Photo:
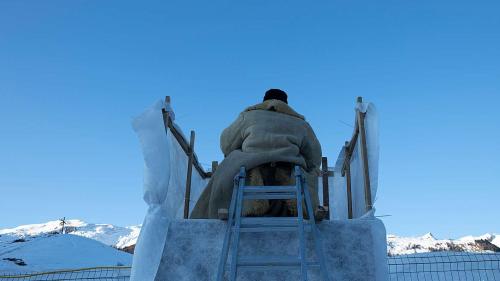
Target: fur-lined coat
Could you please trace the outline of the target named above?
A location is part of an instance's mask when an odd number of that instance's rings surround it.
[[[247,171],[260,165],[272,162],[288,162],[301,166],[305,172],[308,185],[312,198],[314,210],[318,205],[317,180],[321,158],[321,147],[310,125],[306,122],[304,117],[296,112],[284,102],[277,100],[268,100],[262,103],[250,107],[243,111],[235,121],[227,128],[223,132],[221,136],[221,148],[225,158],[220,164],[196,204],[191,214],[191,218],[218,218],[218,209],[223,208],[228,209],[233,189],[233,177],[238,173],[241,166],[245,166]]]

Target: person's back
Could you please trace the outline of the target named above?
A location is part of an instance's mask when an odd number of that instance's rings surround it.
[[[267,92],[262,103],[252,106],[243,111],[235,121],[227,128],[223,132],[221,136],[221,148],[225,158],[221,164],[234,166],[229,170],[233,171],[241,165],[245,166],[248,171],[250,185],[289,185],[293,179],[291,173],[293,165],[300,165],[305,172],[313,200],[314,209],[318,206],[317,185],[317,179],[321,157],[321,147],[312,129],[303,116],[294,111],[287,103],[287,94],[280,90],[272,89]],[[288,202],[260,200],[254,202],[246,203],[244,207],[244,215],[294,215],[294,205]],[[211,197],[220,196],[211,191]],[[228,206],[230,202],[224,202],[224,205]],[[222,189],[230,189],[230,186]]]
[[[221,149],[225,156],[235,150],[240,150],[244,152],[255,153],[265,152],[275,161],[281,161],[294,163],[300,165],[309,171],[319,167],[321,160],[321,147],[311,127],[305,120],[303,116],[297,113],[283,101],[276,99],[268,99],[261,103],[250,107],[241,113],[237,120],[227,128],[223,132],[221,136]]]

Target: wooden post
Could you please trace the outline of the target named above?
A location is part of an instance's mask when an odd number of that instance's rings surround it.
[[[168,111],[166,110],[167,106],[166,107],[167,103],[169,106],[171,99],[170,101],[170,96],[166,96],[165,99],[165,103],[163,109],[162,107],[162,112],[165,129],[168,130],[169,126],[170,121],[171,123],[170,116],[170,115]]]
[[[191,187],[192,169],[194,157],[194,150],[195,132],[191,130],[188,158],[187,174],[186,185],[185,195],[184,206],[184,219],[188,219],[189,217],[189,209],[190,197]]]
[[[351,182],[350,163],[349,146],[349,142],[345,142],[345,150],[346,160],[347,162],[345,166],[345,173],[346,181],[347,193],[348,213],[348,219],[352,219],[353,217],[352,204],[352,197]]]
[[[328,181],[329,177],[328,164],[327,157],[322,157],[322,173],[323,193],[323,206],[328,208],[329,211],[329,183]]]
[[[212,161],[212,175],[213,175],[218,167],[218,161]]]
[[[363,166],[363,170],[365,194],[365,201],[366,211],[370,211],[372,208],[371,187],[370,185],[369,168],[367,151],[366,136],[364,122],[364,118],[365,114],[358,110],[356,110],[357,115],[360,140],[360,149],[361,155],[360,155]],[[362,102],[362,98],[358,96],[358,103]]]

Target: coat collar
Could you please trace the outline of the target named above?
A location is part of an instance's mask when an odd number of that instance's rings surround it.
[[[286,103],[279,100],[271,99],[272,100],[267,100],[261,103],[251,106],[244,110],[244,112],[246,112],[254,110],[264,110],[273,111],[289,115],[305,120],[304,116],[301,115],[295,111],[287,104]]]

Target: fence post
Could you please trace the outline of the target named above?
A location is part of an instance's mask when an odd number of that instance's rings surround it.
[[[366,134],[365,130],[364,121],[365,114],[358,109],[356,110],[357,116],[360,140],[360,145],[361,159],[363,166],[363,170],[365,194],[365,201],[366,211],[370,211],[372,208],[371,188],[370,183],[369,170],[366,139]],[[358,97],[357,100],[358,103],[362,103],[362,97]]]
[[[194,157],[194,150],[195,132],[191,131],[190,137],[190,141],[188,153],[188,161],[187,172],[186,187],[184,205],[184,219],[188,219],[189,215],[189,209],[190,197],[191,187],[192,169]]]

